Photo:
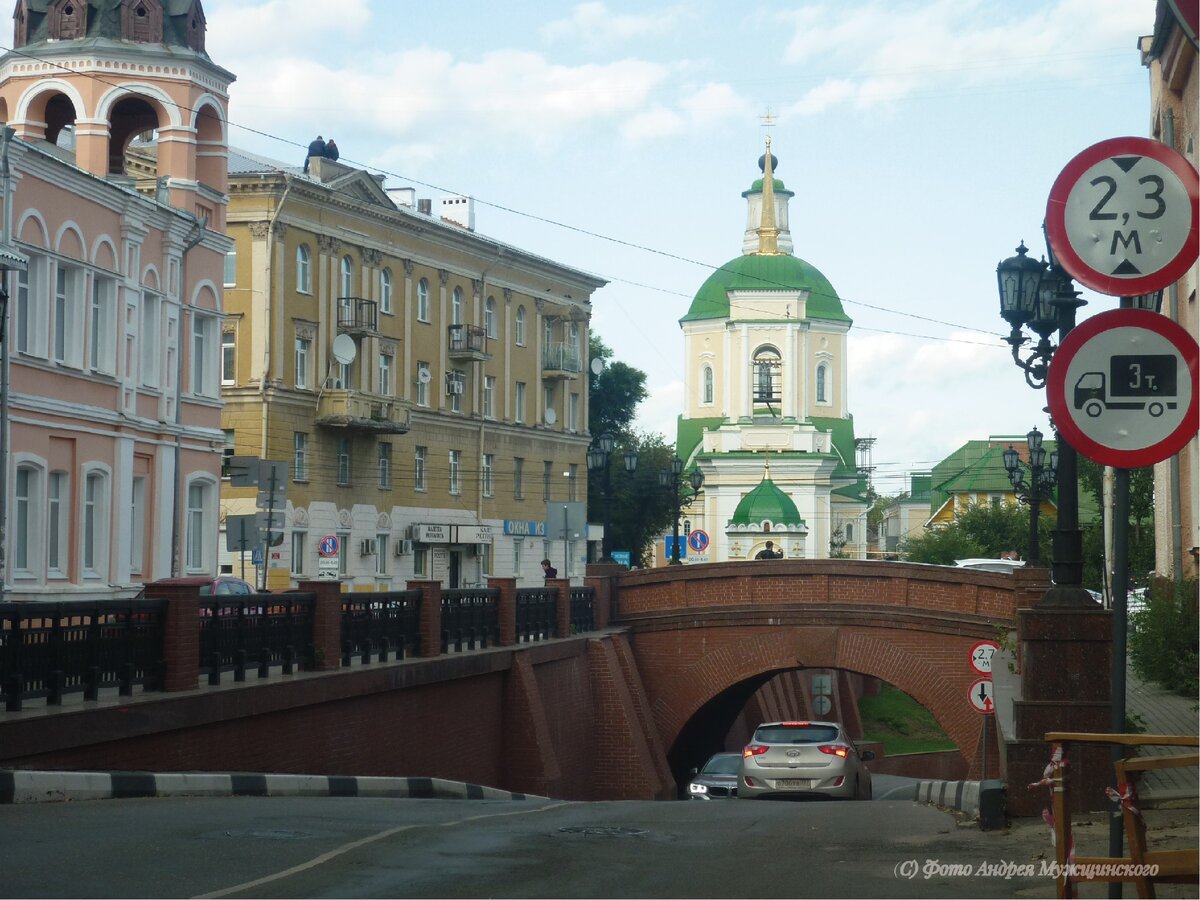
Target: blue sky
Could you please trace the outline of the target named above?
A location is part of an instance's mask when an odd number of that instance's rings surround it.
[[[733,4],[717,0],[638,2],[428,4],[387,0],[206,0],[209,54],[239,77],[231,91],[232,144],[297,164],[316,133],[337,138],[343,160],[389,174],[388,186],[413,185],[422,198],[460,192],[477,198],[476,231],[611,280],[594,298],[593,328],[622,360],[647,372],[651,397],[640,411],[639,426],[672,437],[682,394],[682,338],[677,321],[710,271],[740,254],[746,207],[741,195],[756,176],[764,138],[761,116],[770,108],[779,176],[793,192],[791,223],[796,253],[826,274],[852,317],[849,398],[858,436],[874,436],[875,487],[886,495],[905,489],[907,471],[928,468],[969,439],[1048,428],[1044,394],[1027,388],[1002,341],[994,268],[1023,238],[1037,256],[1045,252],[1040,229],[1050,186],[1072,156],[1104,138],[1149,133],[1149,91],[1136,40],[1153,29],[1155,0],[888,0]],[[1085,292],[1084,317],[1114,307],[1117,300]]]

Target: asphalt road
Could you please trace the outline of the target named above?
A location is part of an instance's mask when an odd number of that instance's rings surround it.
[[[983,833],[934,808],[907,801],[845,802],[606,802],[422,800],[234,797],[120,800],[0,806],[0,895],[7,897],[1011,897],[1019,890],[1050,897],[1047,878],[972,877],[945,873],[944,863],[975,868],[982,861],[1029,863],[1028,847],[1006,844],[1006,833]]]

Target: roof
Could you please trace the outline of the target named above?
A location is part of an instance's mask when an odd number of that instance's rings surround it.
[[[730,318],[729,293],[737,291],[807,291],[809,295],[807,305],[807,318],[850,322],[834,289],[826,277],[815,267],[803,260],[790,254],[747,254],[733,259],[712,273],[697,292],[687,313],[680,321]]]
[[[791,498],[770,479],[769,475],[764,475],[764,479],[741,500],[728,524],[733,525],[757,525],[763,522],[770,522],[772,526],[797,525],[801,526],[805,524]]]
[[[203,50],[191,48],[188,41],[189,18],[194,10],[204,17],[200,0],[162,0],[163,17],[162,24],[162,45],[191,51],[207,59],[207,54]],[[125,41],[121,25],[121,0],[78,0],[79,5],[89,7],[86,22],[86,35],[78,41],[101,39]],[[26,0],[29,19],[27,37],[23,47],[49,42],[49,11],[52,0]],[[202,19],[199,27],[204,30],[204,23]],[[55,39],[54,44],[61,44],[61,40]]]

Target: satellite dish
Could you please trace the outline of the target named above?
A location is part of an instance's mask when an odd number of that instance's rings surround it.
[[[332,355],[337,362],[343,365],[353,362],[357,353],[357,348],[354,340],[349,334],[340,334],[334,339],[332,351]]]
[[[417,379],[420,384],[428,384],[431,380],[432,376],[428,368],[423,367],[418,369]]]
[[[547,408],[544,415],[544,420],[547,425],[555,425],[557,418],[557,414],[553,408]]]
[[[592,373],[597,376],[601,375],[604,369],[604,362],[602,358],[596,357],[591,360],[590,366]]]

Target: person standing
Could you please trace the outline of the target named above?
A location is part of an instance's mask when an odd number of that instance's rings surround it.
[[[552,566],[549,559],[543,559],[541,565],[546,579],[552,579],[557,578],[558,574],[556,568]]]
[[[319,134],[316,139],[309,144],[303,170],[306,175],[309,171],[310,158],[315,157],[324,157],[326,154],[326,143]]]

